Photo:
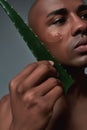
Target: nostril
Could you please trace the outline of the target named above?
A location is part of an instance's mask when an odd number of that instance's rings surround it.
[[[75,35],[82,34],[82,30],[80,29],[76,31],[75,34]]]
[[[87,35],[87,27],[85,31],[83,31],[84,36],[85,35]]]
[[[74,31],[73,36],[75,36],[79,34],[83,34],[82,30],[81,29],[77,29],[79,30]]]
[[[77,29],[73,32],[73,36],[80,34],[83,35],[87,35],[87,28],[79,28]]]

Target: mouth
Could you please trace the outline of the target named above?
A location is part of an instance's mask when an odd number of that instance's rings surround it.
[[[87,37],[83,37],[85,38],[82,38],[75,44],[74,49],[75,51],[80,53],[83,54],[87,54]]]

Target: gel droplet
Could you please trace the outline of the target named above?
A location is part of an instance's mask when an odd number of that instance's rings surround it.
[[[62,35],[59,33],[55,33],[52,35],[48,35],[48,39],[47,42],[50,43],[57,43],[61,41],[62,39]]]
[[[87,76],[87,67],[85,67],[84,72]]]

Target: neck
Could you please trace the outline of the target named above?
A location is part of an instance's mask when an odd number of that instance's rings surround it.
[[[64,66],[64,68],[66,68],[68,72],[72,77],[74,81],[74,85],[72,86],[70,91],[72,92],[70,93],[78,92],[80,94],[85,95],[86,94],[87,96],[87,76],[84,72],[85,67],[77,67],[79,68],[75,67],[68,67]]]
[[[86,77],[86,75],[84,71],[85,69],[85,67],[76,67],[64,66],[65,70],[66,68],[68,72],[76,82],[77,79],[81,79],[82,77]]]

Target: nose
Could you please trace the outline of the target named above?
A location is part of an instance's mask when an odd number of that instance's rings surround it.
[[[72,36],[74,36],[80,34],[82,35],[85,34],[87,35],[87,21],[86,21],[82,19],[78,16],[77,15],[73,15],[71,23],[72,23],[71,32],[72,32]]]

